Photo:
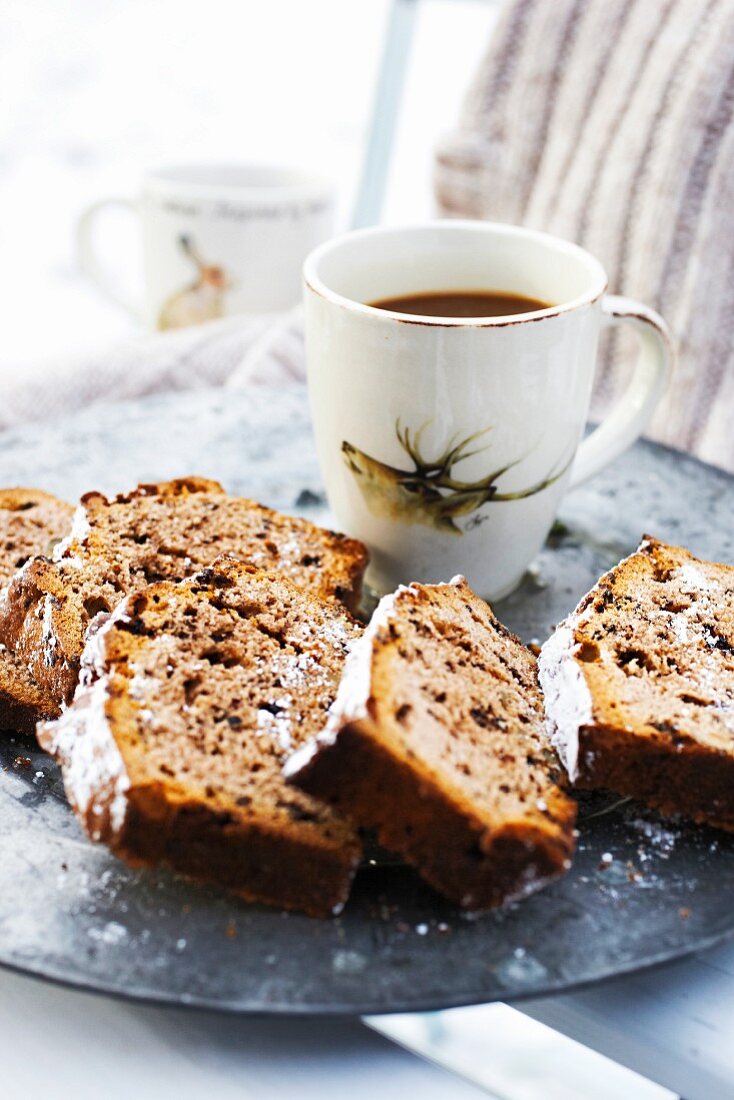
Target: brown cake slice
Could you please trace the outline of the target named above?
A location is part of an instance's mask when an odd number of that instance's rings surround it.
[[[336,691],[348,645],[360,629],[336,601],[318,601],[283,578],[225,558],[182,583],[159,582],[126,599],[87,642],[81,679],[73,703],[56,722],[38,725],[39,742],[59,760],[68,797],[91,839],[102,841],[132,865],[164,865],[195,878],[219,884],[248,899],[322,915],[337,911],[345,902],[361,848],[350,825],[327,805],[287,785],[281,774],[284,757],[322,727]]]
[[[303,519],[282,515],[249,500],[227,495],[218,483],[195,477],[139,487],[109,500],[98,492],[83,497],[68,538],[56,548],[53,561],[41,558],[32,561],[14,577],[0,606],[0,639],[20,659],[52,702],[52,715],[71,700],[79,673],[79,664],[89,624],[98,613],[112,611],[125,596],[159,580],[181,580],[225,552],[263,569],[275,569],[320,599],[336,598],[352,609],[358,604],[368,554],[361,543],[318,527]]]
[[[67,534],[73,512],[72,506],[49,493],[33,488],[0,488],[0,589],[6,585],[17,570],[23,567],[30,558],[40,554],[51,554],[56,544]]]
[[[354,645],[327,728],[316,740],[289,759],[285,774],[302,789],[325,799],[360,825],[374,828],[383,847],[401,854],[432,886],[461,905],[475,909],[493,907],[537,889],[569,867],[574,845],[575,804],[555,785],[554,770],[559,768],[545,736],[542,705],[533,655],[495,619],[487,604],[473,593],[462,577],[446,585],[410,585],[383,599],[362,639]]]
[[[73,510],[72,506],[41,490],[25,488],[0,489],[0,589],[6,585],[14,573],[35,555],[51,553],[55,544],[68,530]],[[44,694],[24,663],[0,642],[0,730],[16,730],[32,733],[37,715],[54,712],[48,710]]]
[[[667,814],[679,814],[728,830],[734,830],[734,567],[699,560],[686,550],[646,537],[636,552],[603,577],[543,647],[540,658],[540,675],[552,737],[571,778],[579,788],[604,788],[639,799]]]

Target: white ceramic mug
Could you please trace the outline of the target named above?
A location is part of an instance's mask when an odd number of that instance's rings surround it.
[[[176,328],[237,313],[264,313],[292,308],[300,299],[301,268],[306,255],[333,232],[335,196],[331,182],[293,169],[247,165],[190,165],[153,171],[144,178],[139,199],[104,199],[84,212],[78,225],[78,255],[81,268],[108,297],[155,329]],[[113,265],[99,257],[96,242],[100,215],[111,207],[122,207],[138,214],[142,224],[144,289],[140,303],[129,301],[120,290]]]
[[[368,580],[380,592],[410,581],[439,582],[461,572],[485,598],[499,598],[514,588],[547,536],[563,493],[600,470],[639,437],[667,383],[673,358],[666,326],[658,314],[634,301],[606,294],[607,277],[599,262],[580,247],[545,234],[502,224],[452,220],[399,228],[376,228],[354,232],[326,243],[312,252],[304,267],[309,394],[318,453],[330,504],[340,528],[366,542],[373,556]],[[423,292],[494,290],[554,303],[544,310],[507,317],[473,318],[410,316],[375,308],[369,302]],[[640,339],[639,358],[627,390],[601,425],[584,440],[600,327],[621,323],[634,327]]]

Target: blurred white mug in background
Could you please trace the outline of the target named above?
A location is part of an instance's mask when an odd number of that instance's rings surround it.
[[[76,234],[80,267],[105,295],[153,329],[173,329],[239,313],[264,313],[286,310],[299,303],[302,262],[308,253],[332,234],[336,194],[330,181],[290,168],[249,165],[199,165],[163,168],[145,175],[138,200],[111,198],[93,204],[81,216]],[[99,216],[112,207],[123,207],[139,216],[142,228],[144,289],[139,302],[131,302],[121,291],[113,262],[101,259],[97,246]]]

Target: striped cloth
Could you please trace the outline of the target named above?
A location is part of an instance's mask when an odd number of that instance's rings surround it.
[[[469,216],[522,224],[552,232],[583,244],[606,265],[612,291],[636,297],[658,309],[672,327],[680,356],[675,378],[651,425],[650,436],[734,471],[734,125],[734,0],[510,0],[499,18],[487,53],[466,98],[458,128],[437,149],[435,195],[445,216]],[[601,357],[593,413],[600,416],[624,383],[632,346],[609,341]]]

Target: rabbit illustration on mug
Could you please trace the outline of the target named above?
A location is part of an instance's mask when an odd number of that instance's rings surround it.
[[[180,235],[179,243],[186,256],[192,260],[197,270],[197,276],[193,282],[171,296],[164,304],[159,314],[158,325],[159,330],[168,330],[198,324],[225,316],[224,299],[226,292],[234,284],[222,267],[205,263],[189,235]]]

